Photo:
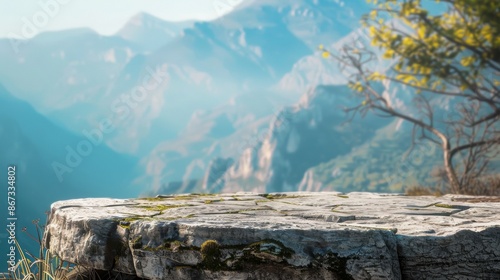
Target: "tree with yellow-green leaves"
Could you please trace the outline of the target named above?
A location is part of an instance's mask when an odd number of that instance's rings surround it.
[[[332,57],[349,76],[349,85],[361,100],[359,106],[346,109],[348,112],[364,114],[371,112],[403,119],[413,125],[414,141],[421,139],[431,141],[440,146],[443,152],[444,170],[451,191],[455,193],[478,193],[471,187],[485,176],[491,160],[500,151],[500,2],[496,0],[435,0],[431,1],[409,0],[367,0],[374,3],[374,8],[362,20],[363,26],[368,30],[371,47],[361,44],[360,41],[344,45],[341,49],[334,52],[320,46],[324,58]],[[414,89],[413,105],[418,114],[411,114],[393,105],[379,85],[387,82]],[[453,114],[441,119],[437,118],[433,100],[444,97],[451,98],[454,103]],[[378,72],[373,69],[373,62],[381,57],[375,54],[375,49],[392,66],[388,71]],[[435,15],[425,8],[426,4],[444,11]]]

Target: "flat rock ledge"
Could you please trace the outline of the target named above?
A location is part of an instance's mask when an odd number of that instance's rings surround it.
[[[500,279],[500,198],[450,195],[439,197],[365,193],[302,193],[240,193],[214,195],[198,194],[158,196],[154,198],[122,199],[95,198],[60,201],[53,204],[44,237],[44,243],[51,252],[57,254],[61,259],[98,272],[122,276],[116,279],[317,279]],[[68,279],[81,279],[73,275]]]

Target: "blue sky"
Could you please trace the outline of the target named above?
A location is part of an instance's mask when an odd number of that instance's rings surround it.
[[[216,18],[244,0],[0,0],[0,38],[9,37],[29,38],[40,32],[51,30],[60,30],[78,27],[89,27],[102,34],[108,35],[114,33],[131,17],[141,11],[147,12],[165,20],[178,21],[190,19],[207,20]]]

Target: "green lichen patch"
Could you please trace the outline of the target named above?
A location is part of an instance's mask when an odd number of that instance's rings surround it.
[[[198,248],[194,246],[187,245],[187,244],[181,241],[177,240],[165,240],[163,247],[167,250],[169,250],[175,252],[182,250],[197,250]]]
[[[194,195],[177,195],[172,198],[175,200],[192,200],[196,198],[196,196]]]
[[[138,198],[138,200],[144,200],[153,202],[158,201],[164,201],[168,199],[169,198],[163,197],[146,197],[142,198]]]
[[[195,196],[210,197],[215,197],[219,196],[219,194],[205,193],[192,193],[191,195]]]
[[[188,214],[190,215],[182,216],[176,216],[166,217],[162,217],[163,220],[174,221],[174,220],[187,219],[192,218],[196,215],[192,214]]]
[[[444,208],[453,209],[458,209],[456,205],[444,204],[438,203],[433,205],[436,207]]]
[[[130,223],[138,220],[141,220],[148,217],[144,216],[131,216],[129,217],[124,218],[119,222],[124,222],[129,224],[130,226]]]
[[[176,220],[184,218],[190,218],[194,217],[194,214],[192,214],[185,216],[168,217],[166,218],[162,217],[161,219],[155,217],[159,215],[159,214],[153,214],[155,215],[143,216],[139,215],[135,215],[119,219],[115,219],[116,222],[118,222],[118,226],[124,229],[129,230],[132,224],[133,223],[137,221],[143,221],[164,220]],[[167,207],[154,207],[157,205],[151,205],[153,206],[141,207],[143,208],[150,211],[160,212],[162,215],[164,210],[171,209],[171,208],[175,208],[177,207],[172,207],[172,205],[168,205]]]
[[[342,213],[339,208],[345,205],[340,204],[338,205],[334,205],[330,207],[332,207],[331,210],[333,212]]]
[[[439,202],[433,202],[435,203],[428,204],[421,206],[423,205],[406,205],[405,208],[408,209],[417,211],[424,210],[427,208],[435,206],[437,204],[439,204]]]
[[[306,196],[296,195],[292,195],[280,193],[276,193],[278,194],[264,194],[258,195],[271,200],[278,199],[293,198],[297,198],[304,197]]]
[[[438,203],[433,205],[436,207],[451,209],[462,210],[466,210],[470,208],[469,206],[458,205],[444,204]]]
[[[178,205],[160,204],[156,204],[152,205],[147,205],[139,206],[137,207],[142,208],[149,211],[153,211],[162,212],[166,210],[175,208],[186,207],[191,206],[192,205],[184,204]]]
[[[154,201],[177,200],[192,200],[197,198],[210,197],[219,197],[219,194],[203,193],[192,193],[190,194],[184,194],[164,195],[160,195],[156,197],[152,198],[139,198],[143,200]]]

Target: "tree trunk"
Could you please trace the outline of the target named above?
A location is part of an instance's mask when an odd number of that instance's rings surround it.
[[[461,188],[455,171],[452,163],[451,152],[450,154],[451,151],[448,139],[444,139],[443,141],[443,145],[444,165],[446,174],[451,188],[451,192],[454,193],[460,193]]]

